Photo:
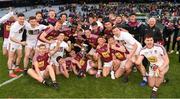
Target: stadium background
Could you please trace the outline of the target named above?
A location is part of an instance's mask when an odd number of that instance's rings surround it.
[[[144,87],[139,87],[139,83],[141,80],[140,74],[136,72],[135,74],[133,71],[130,77],[130,81],[126,84],[121,81],[122,79],[111,80],[111,78],[110,77],[98,79],[92,76],[87,76],[87,78],[79,78],[74,75],[70,75],[70,76],[69,80],[62,76],[58,76],[57,79],[59,83],[60,81],[60,90],[55,90],[41,85],[36,81],[31,78],[28,76],[24,76],[8,84],[1,87],[0,88],[0,98],[33,98],[37,97],[41,98],[44,97],[48,98],[52,97],[73,98],[73,97],[80,98],[95,98],[93,97],[102,98],[119,98],[119,97],[123,98],[128,98],[132,97],[136,98],[140,97],[143,98],[147,98],[151,92],[151,90],[148,86]],[[28,0],[0,0],[0,17],[1,17],[9,11],[9,10],[10,9],[5,7],[13,6],[15,11],[16,10],[19,12],[23,12],[26,16],[27,17],[31,15],[34,15],[36,11],[40,10],[43,8],[49,9],[52,8],[56,10],[58,13],[59,9],[59,6],[64,6],[64,4],[69,3],[81,3],[85,2],[81,0],[67,0],[66,2],[62,2],[66,0],[63,0]],[[180,79],[180,72],[179,74],[180,68],[179,69],[180,63],[178,63],[178,55],[174,54],[172,54],[168,57],[170,57],[170,69],[167,75],[167,76],[170,80],[170,81],[167,85],[163,85],[159,90],[159,97],[164,98],[176,98],[180,97],[180,85],[179,87]],[[2,48],[0,47],[0,84],[8,80],[9,80],[8,75],[7,66],[6,64],[7,60],[2,54]],[[133,2],[137,1],[140,3],[145,3],[157,1],[158,0],[130,0],[128,1],[124,0],[120,0],[123,2]],[[89,3],[96,3],[100,1],[105,3],[109,1],[105,0],[86,0],[88,4]],[[144,17],[139,17],[140,19],[138,20],[145,22],[144,18],[147,16],[142,16]],[[4,39],[0,38],[0,45],[1,47]],[[78,6],[77,8],[79,12],[81,12],[81,8]],[[158,26],[162,29],[162,25],[158,22]],[[175,0],[171,0],[171,2],[175,2]],[[70,12],[66,11],[64,11],[68,13]],[[113,0],[108,0],[111,1],[115,1]],[[169,0],[165,0],[163,1],[167,1]],[[91,6],[92,4],[88,5]],[[19,6],[24,6],[22,7]]]

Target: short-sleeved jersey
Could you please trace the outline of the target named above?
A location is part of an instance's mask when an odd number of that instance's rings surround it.
[[[111,48],[110,49],[111,53],[115,55],[117,59],[122,61],[126,59],[125,54],[125,52],[120,52],[122,51],[115,50]],[[116,43],[116,47],[120,48],[121,47],[117,44]]]
[[[60,32],[59,31],[55,31],[54,28],[50,27],[48,28],[47,28],[44,30],[47,35],[44,37],[48,40],[51,40],[56,39],[57,35],[58,37]],[[43,41],[41,42],[45,42],[40,39],[40,36],[43,32],[38,36],[38,40]]]
[[[154,65],[160,66],[164,63],[164,59],[163,61],[162,56],[164,56],[166,53],[166,51],[164,47],[158,44],[154,44],[154,46],[150,49],[145,46],[146,47],[142,48],[141,52],[140,50],[140,55],[141,55],[147,58],[151,65],[156,64]]]
[[[39,25],[34,28],[33,29],[29,23],[28,25],[26,25],[27,34],[26,32],[27,35],[27,40],[37,40],[37,38],[40,32],[48,27],[44,25]]]
[[[13,22],[14,24],[14,21],[13,21],[6,21],[3,25],[3,38],[9,38],[10,28]]]
[[[137,47],[142,47],[142,45],[134,38],[133,37],[130,33],[126,32],[122,32],[121,30],[121,33],[119,37],[114,36],[115,39],[120,41],[124,43],[124,46],[128,49],[126,50],[131,51],[133,47],[133,46],[135,43],[139,46]]]
[[[10,32],[9,36],[12,37],[13,37],[20,41],[22,40],[22,36],[25,29],[25,24],[27,24],[25,20],[24,25],[20,25],[17,20],[15,23],[11,25]]]
[[[99,35],[91,34],[90,37],[87,38],[87,40],[90,45],[95,48],[98,44],[97,42],[98,36]]]
[[[65,49],[69,47],[67,43],[63,41],[62,41],[59,46],[59,47],[58,51],[51,57],[55,58],[59,56],[63,57],[64,53],[65,53]],[[50,50],[53,50],[57,45],[57,41],[53,43],[50,45]]]
[[[107,62],[113,61],[112,60],[112,56],[110,52],[108,52],[108,48],[107,44],[104,44],[103,46],[97,49],[96,48],[96,52],[101,56],[102,61]]]
[[[49,55],[50,54],[46,53],[45,54],[41,56],[41,55],[36,54],[33,58],[33,62],[38,62],[38,67],[40,70],[41,71],[45,70],[46,68],[49,64]]]
[[[80,53],[77,53],[74,59],[78,61],[80,65],[82,70],[85,70],[87,66],[87,59],[85,58],[83,58],[83,54],[79,52]]]

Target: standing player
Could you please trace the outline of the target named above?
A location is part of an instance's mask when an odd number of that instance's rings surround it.
[[[120,30],[120,29],[116,27],[113,27],[112,31],[114,35],[114,38],[117,40],[122,42],[129,52],[128,56],[127,54],[127,59],[128,59],[126,64],[129,64],[127,65],[126,65],[128,69],[125,74],[125,82],[128,82],[128,75],[130,74],[131,70],[132,62],[133,64],[136,60],[140,50],[141,50],[142,46],[141,45],[138,41],[133,38],[134,37],[127,32],[121,31]],[[142,86],[146,85],[147,81],[146,73],[145,69],[143,65],[138,65],[137,67],[141,73],[143,77],[143,80],[141,84]]]
[[[16,76],[18,75],[14,74],[12,66],[14,61],[14,58],[17,51],[17,53],[16,66],[18,67],[20,63],[22,56],[22,46],[25,46],[26,44],[26,42],[20,40],[22,40],[22,35],[24,31],[25,27],[25,24],[27,24],[25,21],[25,19],[24,14],[20,13],[17,17],[18,17],[17,21],[11,26],[10,30],[9,41],[10,41],[9,44],[8,60],[8,61],[7,65],[8,64],[9,73],[9,77],[18,77]],[[23,70],[17,69],[15,70],[21,71]]]
[[[26,36],[27,34],[27,38],[26,40],[27,46],[26,44],[25,49],[24,64],[24,71],[27,72],[27,68],[29,61],[30,57],[32,60],[32,56],[35,54],[33,54],[35,50],[35,47],[37,42],[37,38],[40,32],[41,30],[42,32],[42,30],[47,28],[48,27],[44,25],[40,25],[37,21],[36,17],[32,16],[30,17],[29,18],[29,23],[31,23],[25,26],[27,27],[25,27],[27,31]]]
[[[8,56],[8,51],[9,39],[8,41],[9,35],[11,24],[15,22],[15,19],[13,15],[13,12],[10,12],[4,16],[0,19],[0,24],[3,24],[3,41],[4,39],[3,44],[3,55]]]
[[[55,25],[58,20],[56,18],[56,14],[55,10],[51,9],[50,11],[49,9],[48,15],[49,17],[47,19],[47,23],[50,25],[55,26]]]
[[[168,56],[164,47],[158,44],[154,44],[154,40],[152,34],[146,34],[145,37],[145,42],[146,46],[140,51],[140,55],[137,60],[136,63],[137,64],[141,64],[141,63],[145,57],[147,58],[150,63],[149,68],[149,72],[148,83],[151,88],[152,86],[152,91],[151,98],[156,98],[157,96],[157,91],[164,79],[164,76],[167,72],[169,68],[169,60]]]
[[[42,44],[40,44],[37,49],[37,53],[36,51],[34,58],[33,56],[33,68],[28,69],[27,73],[32,77],[38,81],[43,84],[48,85],[47,80],[44,79],[48,77],[50,76],[50,77],[52,81],[52,85],[55,89],[59,89],[57,88],[59,87],[57,82],[56,81],[55,73],[51,63],[50,62],[50,56],[56,52],[59,46],[58,45],[60,44],[57,45],[55,50],[48,52],[47,47],[46,49],[46,45]]]

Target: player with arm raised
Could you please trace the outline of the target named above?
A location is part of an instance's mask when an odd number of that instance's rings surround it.
[[[62,27],[62,22],[61,21],[57,21],[55,25],[56,26],[50,27],[46,29],[41,33],[39,34],[37,43],[36,47],[37,46],[41,44],[45,44],[48,49],[50,45],[50,44],[55,42],[57,36],[58,38],[60,31],[59,31]]]

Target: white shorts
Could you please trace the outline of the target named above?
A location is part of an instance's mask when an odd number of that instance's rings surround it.
[[[15,43],[11,41],[10,41],[8,50],[11,52],[15,52],[17,50],[22,50],[22,45],[21,44]]]
[[[139,55],[140,52],[142,48],[141,44],[140,46],[139,44],[136,50],[134,55]]]
[[[120,62],[120,68],[124,69],[127,61],[127,59]]]
[[[37,41],[35,40],[27,40],[26,43],[27,43],[26,47],[29,48],[34,48],[32,49],[36,48],[36,45]]]
[[[90,61],[92,60],[87,60],[87,64],[86,71],[87,72],[93,67],[90,65]]]
[[[39,40],[38,40],[36,44],[36,47],[37,49],[40,44],[45,44],[46,48],[49,48],[50,46],[50,44],[43,42]]]
[[[8,51],[9,42],[9,39],[8,38],[4,38],[3,44],[3,48],[7,48]]]
[[[155,77],[155,71],[151,68],[149,66],[149,71],[148,76],[151,77]],[[165,67],[164,71],[167,72],[169,69],[169,65]]]
[[[40,74],[44,79],[44,74],[45,70],[41,71],[40,70]]]
[[[113,63],[113,61],[109,61],[111,62],[104,62],[104,65],[102,66],[107,67],[111,67]]]
[[[52,65],[53,63],[54,65],[59,67],[59,64],[56,60],[57,56],[56,58],[52,57],[51,58]]]

